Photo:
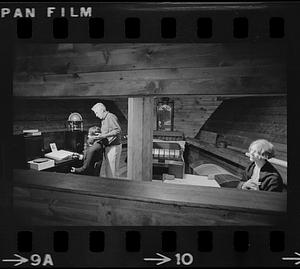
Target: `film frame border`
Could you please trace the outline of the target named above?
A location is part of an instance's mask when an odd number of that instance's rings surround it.
[[[191,21],[190,13],[195,13],[194,17],[198,17],[197,12],[202,12],[199,4],[194,3],[188,7],[188,11],[184,8],[185,4],[181,4],[184,11],[171,10],[175,6],[167,7],[167,11],[161,11],[161,6],[149,12],[145,6],[146,11],[140,12],[141,22],[148,21],[145,25],[141,24],[141,32],[146,30],[153,29],[147,32],[147,36],[142,35],[136,40],[126,38],[124,34],[124,18],[131,17],[138,17],[125,3],[121,12],[124,15],[117,18],[110,16],[105,12],[106,18],[103,14],[105,26],[107,24],[107,20],[112,22],[114,33],[104,36],[101,40],[97,40],[87,37],[87,22],[83,19],[69,19],[70,33],[68,38],[58,40],[48,35],[51,28],[51,22],[49,19],[41,20],[47,31],[43,31],[44,27],[36,30],[35,25],[36,21],[33,22],[33,33],[32,38],[22,40],[21,42],[57,42],[61,43],[82,42],[91,43],[96,42],[135,42],[140,43],[144,42],[151,43],[151,42],[158,43],[163,42],[176,43],[193,42],[198,43],[207,42],[211,43],[218,42],[245,42],[252,41],[256,42],[265,41],[270,41],[269,31],[255,32],[254,29],[259,29],[259,25],[258,21],[269,16],[277,18],[284,18],[285,30],[285,37],[279,38],[278,42],[286,42],[291,49],[288,61],[288,103],[293,105],[288,107],[288,113],[296,111],[296,107],[293,102],[294,92],[300,79],[295,76],[297,70],[292,66],[299,66],[296,61],[299,57],[299,52],[295,51],[296,44],[299,44],[299,39],[296,35],[296,29],[289,26],[299,21],[296,16],[296,12],[299,7],[295,4],[296,8],[292,5],[282,3],[266,5],[262,10],[260,14],[253,14],[251,9],[240,11],[236,13],[236,9],[205,11],[205,17],[213,18],[214,32],[211,38],[203,39],[199,39],[195,33],[195,19],[192,24],[185,25],[188,30],[182,33],[181,23],[177,29],[180,34],[173,38],[164,40],[161,36],[157,36],[160,31],[160,26],[158,19],[168,13],[167,17],[174,17],[176,18],[176,22]],[[235,231],[249,231],[249,238],[253,238],[253,234],[256,234],[253,245],[261,240],[255,241],[257,239],[268,237],[267,233],[278,230],[284,231],[287,236],[285,243],[286,246],[285,251],[299,248],[299,243],[295,242],[295,236],[299,236],[297,229],[299,221],[297,214],[299,211],[296,194],[299,189],[299,184],[291,179],[289,182],[293,191],[288,190],[288,195],[287,226],[281,227],[211,227],[128,227],[101,227],[100,231],[105,231],[105,237],[114,238],[115,242],[122,241],[124,247],[124,232],[129,231],[140,231],[142,240],[141,247],[143,248],[144,236],[156,236],[164,231],[176,231],[177,235],[177,239],[183,240],[178,246],[177,251],[182,250],[187,252],[190,247],[186,243],[191,243],[182,239],[184,234],[193,235],[200,231],[213,231],[213,238],[219,242],[218,238],[222,238],[221,243],[226,239],[232,241],[232,236]],[[73,239],[73,235],[76,237],[78,231],[85,233],[87,229],[90,231],[96,230],[90,227],[86,228],[79,227],[78,230],[74,227],[59,227],[59,229],[52,229],[55,227],[42,228],[32,227],[32,229],[25,229],[34,231],[33,238],[33,250],[28,253],[35,252],[36,240],[36,233],[47,238],[48,244],[53,240],[52,235],[49,235],[48,231],[66,230],[70,231],[70,243]],[[233,36],[232,24],[228,22],[237,17],[253,18],[258,19],[253,28],[250,27],[252,19],[248,19],[249,23],[249,33],[248,38],[242,38],[238,39]],[[238,259],[235,251],[227,253],[230,258],[225,258],[222,263],[218,262],[212,265],[220,266],[224,264],[239,266],[245,265],[256,266],[252,255],[256,253],[241,254]],[[14,18],[13,22],[6,20],[0,21],[1,33],[7,33],[8,40],[4,41],[4,48],[9,49],[11,42],[19,42],[15,35],[17,22]],[[202,256],[200,262],[192,265],[211,266],[211,259],[215,261],[217,257],[226,256],[223,252],[226,246],[221,247],[217,243],[217,250],[215,249],[207,256]],[[139,265],[139,261],[134,260],[133,255],[128,255],[128,252],[123,253],[124,249],[119,252],[122,257],[129,260],[124,262],[124,264],[116,264],[115,266],[129,265],[150,266],[143,263]],[[278,260],[275,262],[274,253],[263,253],[268,256],[262,259],[263,266],[278,266]],[[17,245],[16,234],[10,232],[4,237],[9,238],[8,242],[12,249],[16,249]],[[296,175],[295,166],[298,161],[289,159],[289,177]],[[112,4],[108,4],[105,8],[113,14],[117,8]],[[288,151],[290,156],[297,156],[294,147],[291,147],[289,142]],[[3,85],[9,86],[10,82],[7,78],[13,79],[7,70],[6,80],[3,80]],[[2,51],[3,60],[9,62],[11,54],[6,54]],[[297,134],[289,133],[289,139],[294,143]],[[162,248],[156,245],[161,243],[160,238],[155,244],[158,252]],[[10,100],[11,92],[4,94],[6,100]],[[296,119],[289,116],[289,123],[296,123]],[[224,31],[216,25],[227,25]],[[24,231],[19,227],[14,227],[14,231]],[[64,255],[61,260],[63,267],[66,259]],[[195,239],[192,250],[197,249]],[[41,8],[48,5],[47,3],[39,4]],[[265,30],[269,27],[264,19]],[[242,260],[249,254],[250,259]],[[64,6],[70,5],[67,3],[59,3]],[[6,203],[10,204],[8,196]],[[283,262],[279,265],[289,265]],[[79,29],[75,33],[72,29]],[[10,183],[4,185],[9,188]],[[68,266],[75,266],[71,262]],[[104,266],[111,266],[107,262]],[[291,58],[295,53],[297,57]],[[290,215],[295,212],[297,216]],[[8,230],[4,228],[1,233]],[[1,27],[4,21],[5,27]],[[5,70],[1,65],[1,71]],[[10,126],[10,120],[6,126]],[[7,208],[3,212],[7,213]],[[3,135],[9,135],[8,132]],[[118,246],[113,244],[113,242],[111,246]],[[74,6],[80,5],[76,3]],[[157,250],[153,249],[153,253]],[[173,16],[170,16],[170,11]],[[154,28],[149,27],[154,25]],[[9,174],[9,171],[4,171]],[[144,252],[144,249],[139,252]],[[87,258],[91,257],[88,254]],[[135,261],[129,261],[131,259]]]
[[[12,31],[18,35],[13,37],[21,41],[56,42],[92,42],[102,42],[106,43],[111,42],[155,43],[164,42],[189,43],[235,42],[275,41],[275,39],[285,39],[284,34],[286,27],[283,19],[288,9],[287,4],[283,9],[280,3],[263,4],[259,3],[241,4],[211,3],[200,4],[192,2],[188,4],[180,3],[169,3],[168,5],[152,3],[103,3],[97,7],[96,3],[86,4],[75,3],[67,5],[58,2],[55,6],[57,12],[47,17],[47,8],[55,8],[46,3],[35,4],[34,18],[26,17],[23,10],[23,18],[12,18],[7,15],[0,20],[5,23],[13,22]],[[91,17],[71,17],[70,13],[77,16],[80,8],[92,8]],[[103,31],[100,36],[92,37],[90,31],[94,24],[100,25]],[[11,12],[19,6],[15,3],[11,3]],[[61,16],[61,9],[68,10],[68,14]],[[207,32],[201,33],[203,25]],[[29,8],[23,2],[23,8]],[[168,37],[169,32],[174,32]]]

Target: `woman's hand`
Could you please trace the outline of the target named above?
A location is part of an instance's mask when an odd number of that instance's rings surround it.
[[[247,190],[259,190],[259,185],[256,183],[252,181],[247,181],[242,185],[242,189]]]
[[[106,137],[104,134],[100,133],[96,135],[88,135],[88,138],[96,140],[102,139]]]
[[[75,173],[75,167],[71,167],[71,168],[70,172],[73,173]]]

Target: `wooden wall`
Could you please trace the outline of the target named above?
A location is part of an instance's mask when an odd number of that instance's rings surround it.
[[[13,109],[14,113],[13,120],[13,134],[21,134],[23,129],[33,129],[37,128],[43,132],[63,131],[67,129],[67,121],[70,113],[77,112],[81,114],[83,118],[83,124],[85,130],[94,125],[100,125],[100,120],[95,115],[91,109],[94,104],[98,102],[103,102],[106,106],[108,110],[117,115],[121,124],[126,125],[126,119],[113,101],[108,100],[90,99],[75,99],[71,100],[55,99],[51,100],[47,99],[23,99],[15,98],[13,104]]]
[[[63,96],[125,96],[150,95],[157,96],[161,95],[212,94],[244,94],[281,93],[286,92],[285,48],[279,44],[236,43],[220,44],[203,44],[23,44],[17,48],[14,77],[14,96],[50,96],[54,97]]]
[[[106,105],[107,110],[115,114],[118,118],[123,132],[127,134],[127,120],[116,104],[110,100],[88,99],[34,99],[14,98],[13,107],[13,134],[17,135],[22,133],[23,129],[38,129],[44,133],[44,145],[45,149],[48,149],[50,143],[54,141],[60,149],[64,146],[64,135],[61,133],[67,130],[67,121],[70,113],[77,112],[81,114],[83,118],[83,123],[84,129],[86,132],[90,126],[100,126],[100,120],[96,117],[91,108],[96,102],[102,102]],[[127,98],[123,99],[127,102]]]
[[[95,116],[90,107],[100,100],[95,99],[32,99],[14,98],[14,111],[13,134],[21,134],[23,129],[38,129],[45,133],[45,138],[49,137],[52,138],[54,133],[66,130],[67,126],[67,118],[71,112],[79,112],[82,116],[84,120],[84,131],[94,125],[99,125],[100,121]],[[174,102],[174,130],[184,133],[185,137],[194,137],[202,126],[219,105],[223,102],[216,96],[203,96],[199,97],[177,97],[171,98]],[[109,100],[101,100],[107,107],[108,110],[117,115],[121,125],[123,133],[127,135],[128,98],[113,98],[113,101]],[[153,128],[156,129],[156,117],[154,117]],[[155,114],[155,104],[153,108]]]
[[[221,102],[216,95],[271,94],[286,93],[285,51],[283,45],[266,43],[260,44],[231,43],[225,44],[203,44],[23,44],[17,47],[14,77],[14,96],[25,97],[50,97],[54,98],[67,97],[94,97],[113,96],[116,105],[126,119],[128,107],[127,99],[116,97],[122,96],[151,95],[155,97],[164,96],[170,96],[175,102],[175,111],[174,130],[184,132],[185,136],[194,137],[199,130]],[[89,122],[93,125],[95,118],[91,116],[90,106],[86,100],[81,106],[79,100],[75,106],[78,111],[82,111]],[[47,128],[51,121],[46,118],[42,123],[43,128]],[[52,101],[51,105],[56,104],[59,111],[62,101]],[[63,128],[62,121],[57,129]],[[153,124],[156,129],[156,119]],[[197,97],[191,94],[202,95]]]
[[[287,160],[287,101],[285,96],[263,96],[261,97],[250,97],[236,98],[225,100],[223,102],[207,121],[202,128],[203,130],[215,132],[219,134],[219,140],[225,140],[230,145],[244,149],[247,149],[252,141],[258,139],[266,139],[274,144],[276,151],[276,158],[284,160]],[[196,137],[197,139],[199,137],[200,131]]]
[[[180,97],[176,97],[171,97],[170,100],[174,100],[174,131],[179,131],[183,133],[185,137],[195,137],[199,130],[210,116],[215,110],[223,101],[217,96],[192,96],[194,97],[184,96]],[[128,104],[126,99],[114,99],[114,102],[122,112],[124,116],[128,114]],[[153,109],[154,115],[153,129],[156,130],[156,102],[155,100]]]
[[[174,102],[174,128],[176,131],[180,131],[184,133],[185,137],[195,137],[198,131],[212,114],[222,102],[217,96],[202,96],[200,97],[196,96],[191,97],[179,97],[173,98]]]
[[[174,101],[174,131],[179,131],[184,133],[185,137],[199,137],[199,129],[217,132],[220,134],[220,139],[227,140],[231,145],[247,149],[252,140],[259,138],[269,139],[275,143],[279,156],[286,160],[287,115],[286,96],[275,96],[249,97],[239,98],[215,96],[178,96],[169,98]],[[124,116],[128,114],[128,108],[127,99],[123,98],[115,98],[114,102],[122,112]],[[154,107],[154,119],[153,126],[156,130],[156,122],[155,105]]]

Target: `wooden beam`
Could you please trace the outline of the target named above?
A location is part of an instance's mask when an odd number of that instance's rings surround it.
[[[128,169],[128,178],[135,180],[152,181],[152,143],[153,121],[153,111],[154,101],[152,97],[144,97],[142,98],[129,98],[128,101]]]
[[[16,64],[15,72],[23,72],[47,74],[62,74],[78,72],[92,72],[120,70],[138,70],[143,69],[191,67],[250,66],[255,66],[269,64],[284,63],[285,57],[285,53],[284,46],[271,44],[243,44],[239,43],[221,44],[207,44],[203,43],[201,44],[96,44],[74,44],[74,48],[70,51],[64,52],[58,50],[59,44],[35,45],[25,46],[19,47],[16,53]]]
[[[23,83],[15,83],[13,92],[14,96],[33,97],[39,97],[46,96],[50,97],[69,96],[152,96],[175,95],[213,95],[211,94],[220,95],[251,94],[275,94],[286,93],[286,88],[285,81],[278,77],[269,78],[269,77],[227,77],[223,78],[215,78],[183,79],[147,80],[109,81],[101,83],[52,83],[37,84]]]
[[[175,67],[151,69],[151,68],[136,70],[130,70],[98,72],[90,72],[86,73],[82,72],[78,72],[63,74],[37,74],[30,72],[20,72],[14,74],[14,80],[15,84],[24,83],[36,84],[41,85],[49,83],[75,83],[79,84],[86,83],[103,83],[112,81],[149,80],[183,79],[194,79],[205,78],[210,79],[218,77],[266,77],[271,77],[278,76],[285,80],[285,70],[286,66],[282,64],[268,64],[270,65],[246,66],[230,66],[208,67],[190,67],[186,68],[182,67]]]
[[[286,88],[284,47],[267,44],[255,44],[250,46],[242,44],[102,44],[98,45],[76,44],[61,52],[58,45],[37,45],[36,49],[20,47],[16,57],[16,65],[14,77],[14,96],[31,97],[51,97],[126,96],[194,95],[199,94],[203,95],[274,94],[286,94]]]

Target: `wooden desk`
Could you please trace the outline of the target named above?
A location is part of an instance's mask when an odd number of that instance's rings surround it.
[[[171,174],[178,178],[183,178],[184,171],[185,166],[183,156],[183,149],[185,141],[181,144],[176,141],[167,141],[169,142],[158,140],[153,140],[153,148],[152,153],[153,159],[152,158],[153,169],[153,179],[162,179],[162,174],[164,173]]]
[[[173,180],[165,180],[163,181],[164,183],[175,184],[190,185],[206,187],[215,187],[220,188],[220,186],[215,179],[208,179],[208,177],[206,176],[201,176],[189,174],[184,174],[183,178],[176,178]]]
[[[70,173],[71,167],[77,167],[81,166],[82,163],[83,162],[77,159],[65,159],[67,160],[55,161],[55,166],[41,171],[51,172],[66,173]]]
[[[158,179],[162,179],[162,174],[165,173],[173,175],[177,177],[178,178],[183,178],[184,172],[184,162],[182,161],[168,160],[164,160],[164,162],[159,162],[159,160],[155,159],[153,159],[153,178]]]

